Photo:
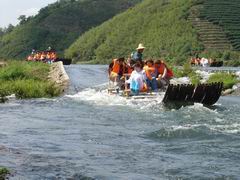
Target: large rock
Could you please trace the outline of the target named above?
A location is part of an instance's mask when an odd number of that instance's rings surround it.
[[[234,90],[234,92],[230,95],[235,96],[240,96],[240,89],[238,89]]]
[[[233,89],[228,89],[224,91],[223,91],[222,95],[225,96],[232,94],[234,91]]]
[[[51,65],[51,69],[49,75],[49,80],[55,83],[61,90],[63,92],[68,88],[70,80],[68,75],[67,74],[65,70],[62,62],[56,62]]]

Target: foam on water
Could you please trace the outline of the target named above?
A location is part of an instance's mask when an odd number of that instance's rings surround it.
[[[119,95],[108,94],[107,90],[101,90],[94,88],[89,88],[82,91],[81,91],[74,95],[66,95],[66,97],[70,98],[77,101],[81,101],[91,103],[95,105],[102,106],[128,106],[143,110],[149,109],[153,110],[152,108],[158,106],[156,107],[160,107],[162,102],[163,96],[164,95],[156,95],[156,98],[136,99],[130,97],[130,98],[123,97]]]
[[[217,109],[211,109],[208,107],[207,107],[200,103],[194,103],[194,105],[190,106],[187,107],[187,108],[189,112],[193,112],[194,111],[202,113],[201,112],[213,113],[218,114],[218,113]],[[216,104],[215,106],[220,106],[220,104]]]
[[[232,124],[223,124],[221,125],[217,124],[219,125],[203,124],[188,124],[177,126],[172,126],[170,129],[173,131],[184,130],[188,130],[193,129],[191,130],[202,127],[206,127],[207,128],[213,132],[223,133],[226,134],[226,133],[229,134],[238,134],[240,131],[240,125],[239,123],[236,123]]]

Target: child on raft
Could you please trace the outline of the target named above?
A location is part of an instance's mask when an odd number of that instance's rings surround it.
[[[145,82],[146,80],[146,76],[145,72],[142,68],[142,67],[141,63],[136,63],[134,66],[134,70],[131,74],[130,78],[124,83],[129,84],[130,84],[130,86],[131,94],[136,95],[137,95],[141,92],[145,91],[147,89],[146,86]]]

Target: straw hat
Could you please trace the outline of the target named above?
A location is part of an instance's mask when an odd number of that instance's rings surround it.
[[[144,49],[145,49],[145,48],[141,42],[138,46],[137,50]]]

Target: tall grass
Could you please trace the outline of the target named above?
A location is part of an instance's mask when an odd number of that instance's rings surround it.
[[[50,69],[49,65],[41,63],[33,62],[26,62],[12,61],[14,62],[9,62],[7,66],[2,68],[0,68],[0,97],[4,97],[13,94],[15,94],[17,98],[22,99],[27,98],[31,98],[52,97],[57,96],[61,93],[60,92],[59,88],[54,85],[54,83],[49,82],[48,79],[48,74]]]
[[[224,87],[222,88],[226,89],[229,89],[233,87],[233,86],[239,82],[239,81],[235,75],[226,73],[218,73],[211,75],[208,81],[208,83],[222,82],[224,83]]]

